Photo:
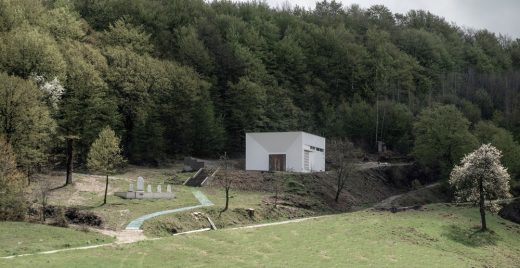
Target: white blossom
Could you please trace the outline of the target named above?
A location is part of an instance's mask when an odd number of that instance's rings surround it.
[[[460,165],[455,166],[451,173],[449,183],[454,187],[456,200],[458,202],[467,202],[478,203],[481,195],[479,185],[481,179],[482,184],[484,199],[489,201],[511,197],[510,191],[510,177],[506,168],[501,165],[500,160],[502,153],[496,148],[490,144],[483,144],[480,148],[465,156],[462,160]],[[496,205],[489,202],[485,205],[493,211],[499,209]]]
[[[52,108],[57,109],[59,101],[60,101],[62,96],[65,92],[65,88],[61,84],[57,77],[50,81],[48,81],[41,75],[34,74],[30,77],[35,81],[39,88],[44,94],[49,104]]]

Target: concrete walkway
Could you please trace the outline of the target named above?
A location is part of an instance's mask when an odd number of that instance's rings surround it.
[[[191,193],[196,197],[200,204],[200,205],[185,207],[169,210],[160,211],[145,215],[142,216],[130,222],[125,229],[128,230],[139,230],[144,222],[149,219],[155,217],[162,215],[180,212],[208,206],[213,206],[214,204],[200,191],[194,191]]]

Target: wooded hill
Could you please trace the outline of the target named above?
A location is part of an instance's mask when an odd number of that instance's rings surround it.
[[[323,135],[328,138],[346,137],[368,150],[374,150],[376,140],[384,140],[391,150],[404,154],[410,154],[434,169],[446,170],[480,142],[491,142],[504,151],[505,164],[516,174],[520,168],[520,148],[515,140],[520,138],[520,41],[483,30],[464,29],[428,12],[412,11],[406,14],[392,14],[384,5],[363,9],[355,5],[347,7],[335,2],[318,2],[312,11],[297,7],[272,8],[263,3],[206,2],[198,0],[0,0],[0,131],[16,153],[19,165],[29,172],[42,166],[62,163],[66,138],[74,137],[78,164],[84,164],[90,145],[103,127],[110,125],[122,138],[125,154],[132,163],[159,163],[165,159],[188,154],[205,157],[215,156],[224,151],[242,153],[246,131],[278,131],[301,130]]]

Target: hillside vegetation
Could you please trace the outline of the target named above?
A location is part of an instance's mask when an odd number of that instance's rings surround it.
[[[157,240],[84,251],[65,252],[49,255],[32,256],[7,260],[0,260],[0,265],[16,267],[34,265],[41,267],[69,267],[72,263],[77,267],[107,266],[164,267],[208,266],[217,267],[283,267],[288,266],[311,267],[342,267],[346,266],[366,267],[370,266],[401,267],[516,267],[520,261],[520,227],[496,217],[490,217],[490,228],[493,232],[477,233],[479,220],[477,210],[465,208],[442,206],[428,206],[422,211],[409,211],[393,214],[389,212],[376,212],[369,210],[311,220],[303,222],[253,229],[231,230],[221,230],[183,236],[178,236]]]
[[[46,166],[64,165],[65,140],[73,141],[75,164],[84,165],[89,148],[101,129],[108,125],[121,137],[124,154],[132,164],[159,164],[169,158],[190,154],[203,157],[216,156],[225,151],[232,154],[243,154],[244,132],[302,130],[322,135],[328,138],[347,137],[366,150],[374,151],[376,140],[384,140],[390,150],[406,155],[410,153],[433,171],[445,177],[450,167],[479,143],[491,142],[504,152],[504,162],[514,177],[519,173],[520,97],[519,92],[520,42],[485,30],[464,29],[428,12],[412,11],[406,14],[394,14],[382,5],[366,9],[327,1],[318,2],[313,10],[286,6],[282,9],[275,9],[259,2],[235,3],[227,1],[177,0],[114,0],[86,1],[0,0],[0,132],[13,148],[19,165],[28,176]],[[433,126],[448,133],[429,133],[423,126]],[[448,151],[436,151],[431,148],[453,148]]]

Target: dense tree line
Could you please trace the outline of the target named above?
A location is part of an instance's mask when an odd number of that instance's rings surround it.
[[[392,14],[384,5],[363,9],[355,5],[346,7],[336,2],[321,1],[311,10],[286,6],[276,9],[259,2],[237,3],[226,1],[205,2],[201,0],[36,0],[0,0],[0,132],[16,154],[19,166],[28,174],[42,166],[62,164],[66,137],[74,137],[76,162],[85,164],[89,148],[102,129],[109,125],[122,139],[123,152],[130,162],[158,164],[165,159],[187,154],[212,158],[224,151],[242,153],[246,131],[277,131],[304,130],[329,137],[348,138],[367,150],[374,150],[376,141],[383,140],[391,150],[416,157],[426,165],[442,174],[480,142],[491,142],[504,151],[505,164],[513,174],[520,174],[518,140],[520,136],[520,41],[486,31],[463,29],[427,12],[411,11],[406,14]],[[436,141],[441,146],[449,145],[445,152],[435,152],[432,146]],[[432,124],[439,124],[439,131],[426,129]],[[460,129],[461,133],[438,133]]]

